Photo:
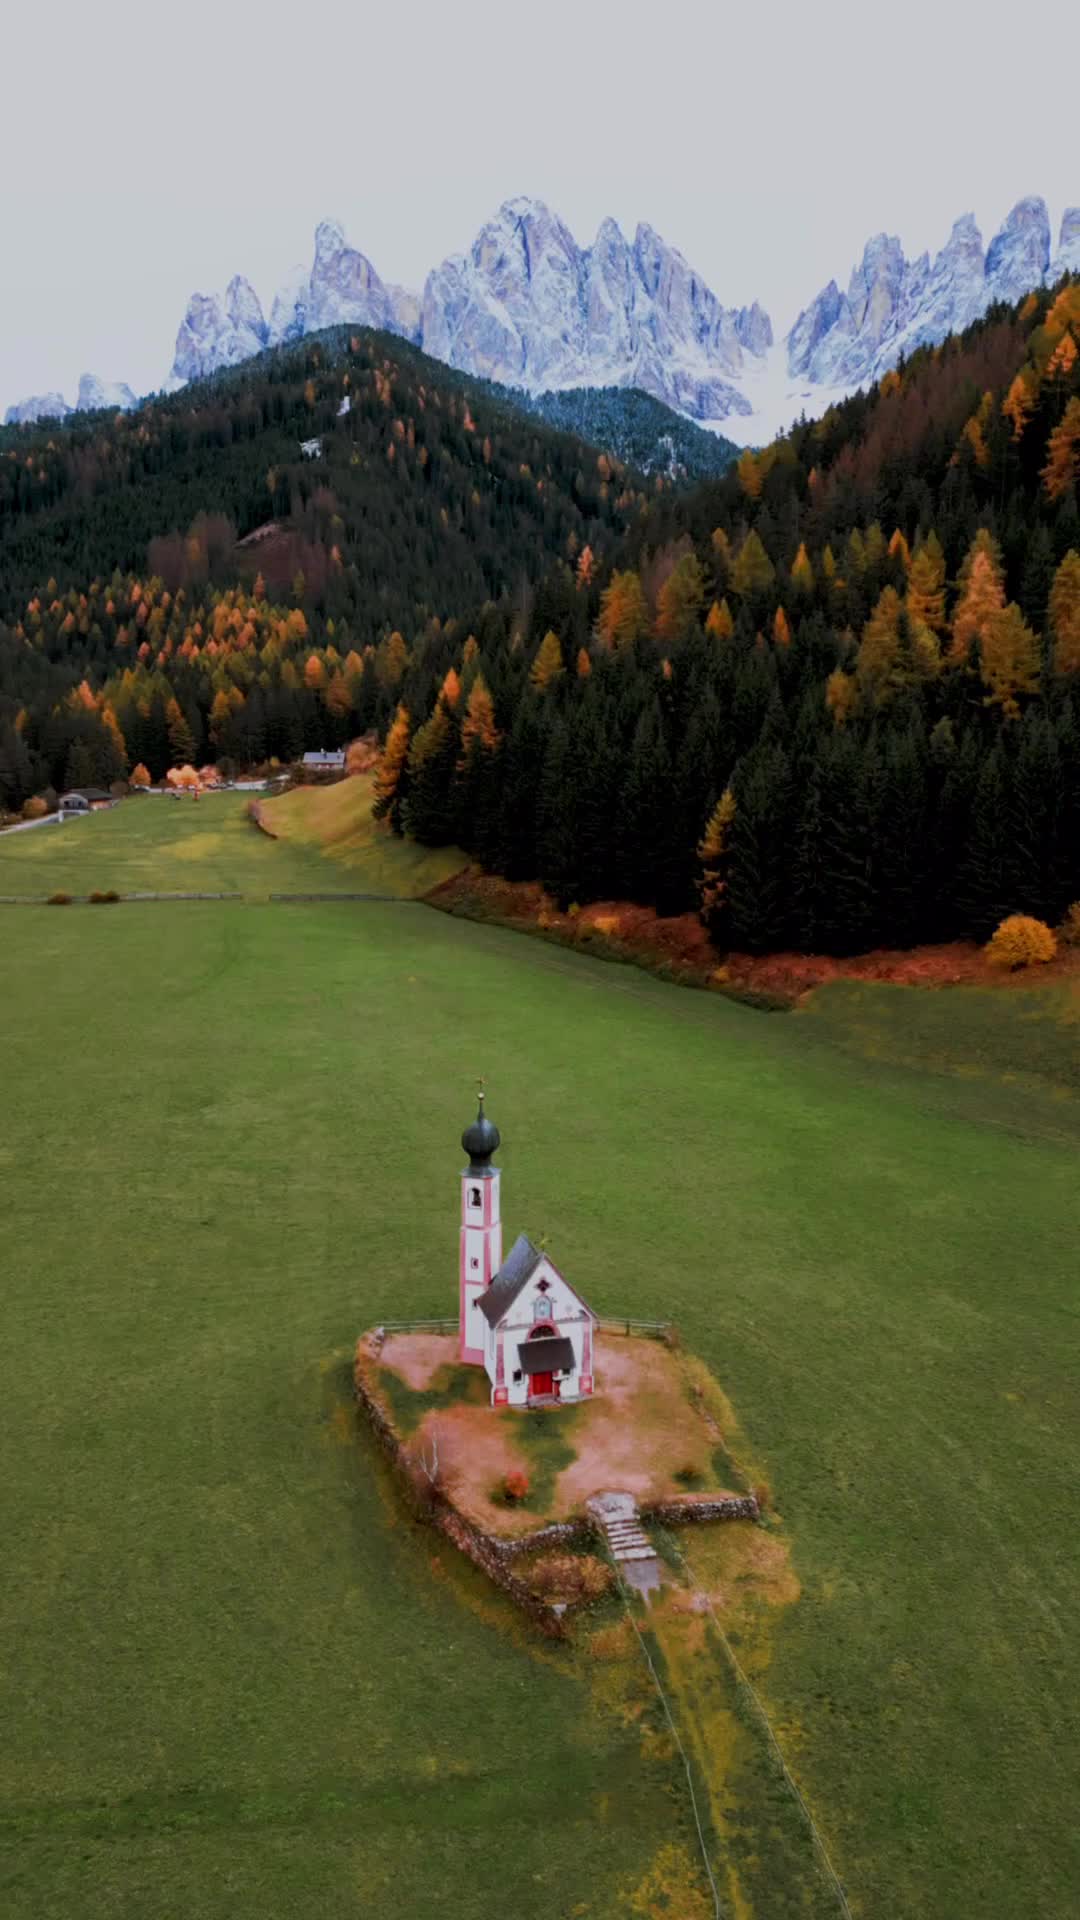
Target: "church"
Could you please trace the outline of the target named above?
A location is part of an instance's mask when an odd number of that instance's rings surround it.
[[[461,1361],[484,1367],[491,1386],[491,1405],[522,1407],[574,1402],[593,1394],[595,1383],[596,1318],[583,1299],[566,1281],[543,1250],[521,1234],[503,1262],[499,1170],[491,1163],[501,1141],[498,1129],[486,1114],[481,1090],[477,1117],[461,1136],[469,1162],[461,1177],[459,1320]]]

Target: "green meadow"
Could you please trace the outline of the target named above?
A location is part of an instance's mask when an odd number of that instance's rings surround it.
[[[616,1710],[584,1645],[548,1645],[401,1508],[351,1410],[348,1362],[357,1331],[381,1319],[455,1311],[459,1136],[481,1072],[501,1130],[507,1229],[547,1235],[553,1256],[599,1310],[673,1319],[731,1396],[755,1470],[767,1480],[801,1595],[761,1625],[755,1670],[772,1722],[860,1920],[1056,1920],[1080,1909],[1077,1584],[1080,1577],[1080,1023],[1066,992],[918,992],[837,984],[796,1015],[766,1014],[407,901],[276,906],[269,892],[363,885],[363,851],[339,867],[310,844],[260,837],[232,798],[133,802],[91,820],[0,839],[0,893],[211,887],[245,892],[243,902],[1,908],[4,1251],[0,1356],[0,1910],[7,1920],[421,1917],[682,1915],[651,1892],[666,1847],[694,1845],[682,1776],[665,1744]],[[753,1905],[753,1920],[808,1911],[782,1891]]]

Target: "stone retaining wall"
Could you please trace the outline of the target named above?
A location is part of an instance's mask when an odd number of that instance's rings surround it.
[[[537,1530],[518,1541],[502,1542],[480,1530],[448,1502],[445,1496],[433,1490],[431,1521],[454,1545],[525,1611],[548,1637],[564,1637],[567,1631],[561,1612],[532,1593],[523,1580],[513,1572],[510,1562],[518,1554],[539,1543],[576,1537],[577,1523],[565,1523]],[[358,1343],[354,1379],[354,1394],[401,1478],[412,1488],[412,1482],[405,1465],[403,1440],[365,1378],[364,1359],[377,1360],[386,1336],[382,1328]]]
[[[743,1519],[758,1520],[760,1516],[759,1504],[754,1495],[723,1495],[713,1496],[677,1496],[640,1507],[640,1512],[643,1519],[665,1525],[678,1525],[697,1522]]]
[[[487,1533],[470,1521],[438,1490],[432,1489],[431,1521],[453,1544],[521,1607],[549,1637],[564,1637],[567,1632],[566,1611],[539,1599],[513,1570],[512,1562],[526,1553],[548,1547],[570,1547],[596,1540],[598,1531],[590,1517],[553,1522],[514,1538],[503,1539]],[[415,1492],[405,1461],[403,1440],[366,1377],[366,1365],[377,1363],[388,1333],[381,1326],[358,1341],[354,1371],[354,1396],[403,1481]],[[671,1497],[640,1508],[642,1519],[666,1525],[759,1518],[759,1505],[754,1495],[687,1496]]]

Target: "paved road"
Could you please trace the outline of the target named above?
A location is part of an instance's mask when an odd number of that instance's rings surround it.
[[[14,833],[52,824],[59,824],[59,814],[47,814],[38,819],[19,822],[6,828],[0,829],[0,833]]]

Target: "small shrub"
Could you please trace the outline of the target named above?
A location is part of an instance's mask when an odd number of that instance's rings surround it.
[[[41,795],[36,795],[27,799],[22,808],[22,817],[26,820],[39,819],[45,817],[49,810],[46,800]]]
[[[701,1480],[700,1470],[692,1464],[686,1463],[675,1471],[674,1478],[683,1485],[690,1487],[696,1486]]]
[[[1076,901],[1068,908],[1058,930],[1058,938],[1062,944],[1072,947],[1080,945],[1080,901]]]
[[[72,896],[66,892],[59,891],[49,895],[47,903],[53,905],[67,905],[72,903]]]
[[[597,1599],[612,1584],[613,1574],[610,1565],[591,1555],[564,1554],[544,1556],[530,1571],[529,1580],[530,1590],[544,1598],[568,1602]]]
[[[1056,941],[1052,930],[1043,922],[1033,917],[1019,914],[1009,916],[999,924],[985,950],[987,957],[992,964],[1013,970],[1054,960],[1056,952]]]
[[[763,1513],[768,1510],[771,1503],[771,1492],[769,1486],[763,1482],[753,1486],[752,1493],[758,1504],[759,1512]]]
[[[118,902],[120,898],[119,893],[113,889],[106,890],[93,890],[89,896],[89,902],[93,904],[110,904]]]
[[[618,934],[620,930],[620,922],[617,914],[604,914],[596,916],[592,923],[594,930],[607,939]]]
[[[526,1472],[520,1469],[512,1469],[505,1476],[503,1483],[503,1495],[508,1504],[516,1504],[528,1497],[530,1485],[529,1478]]]

